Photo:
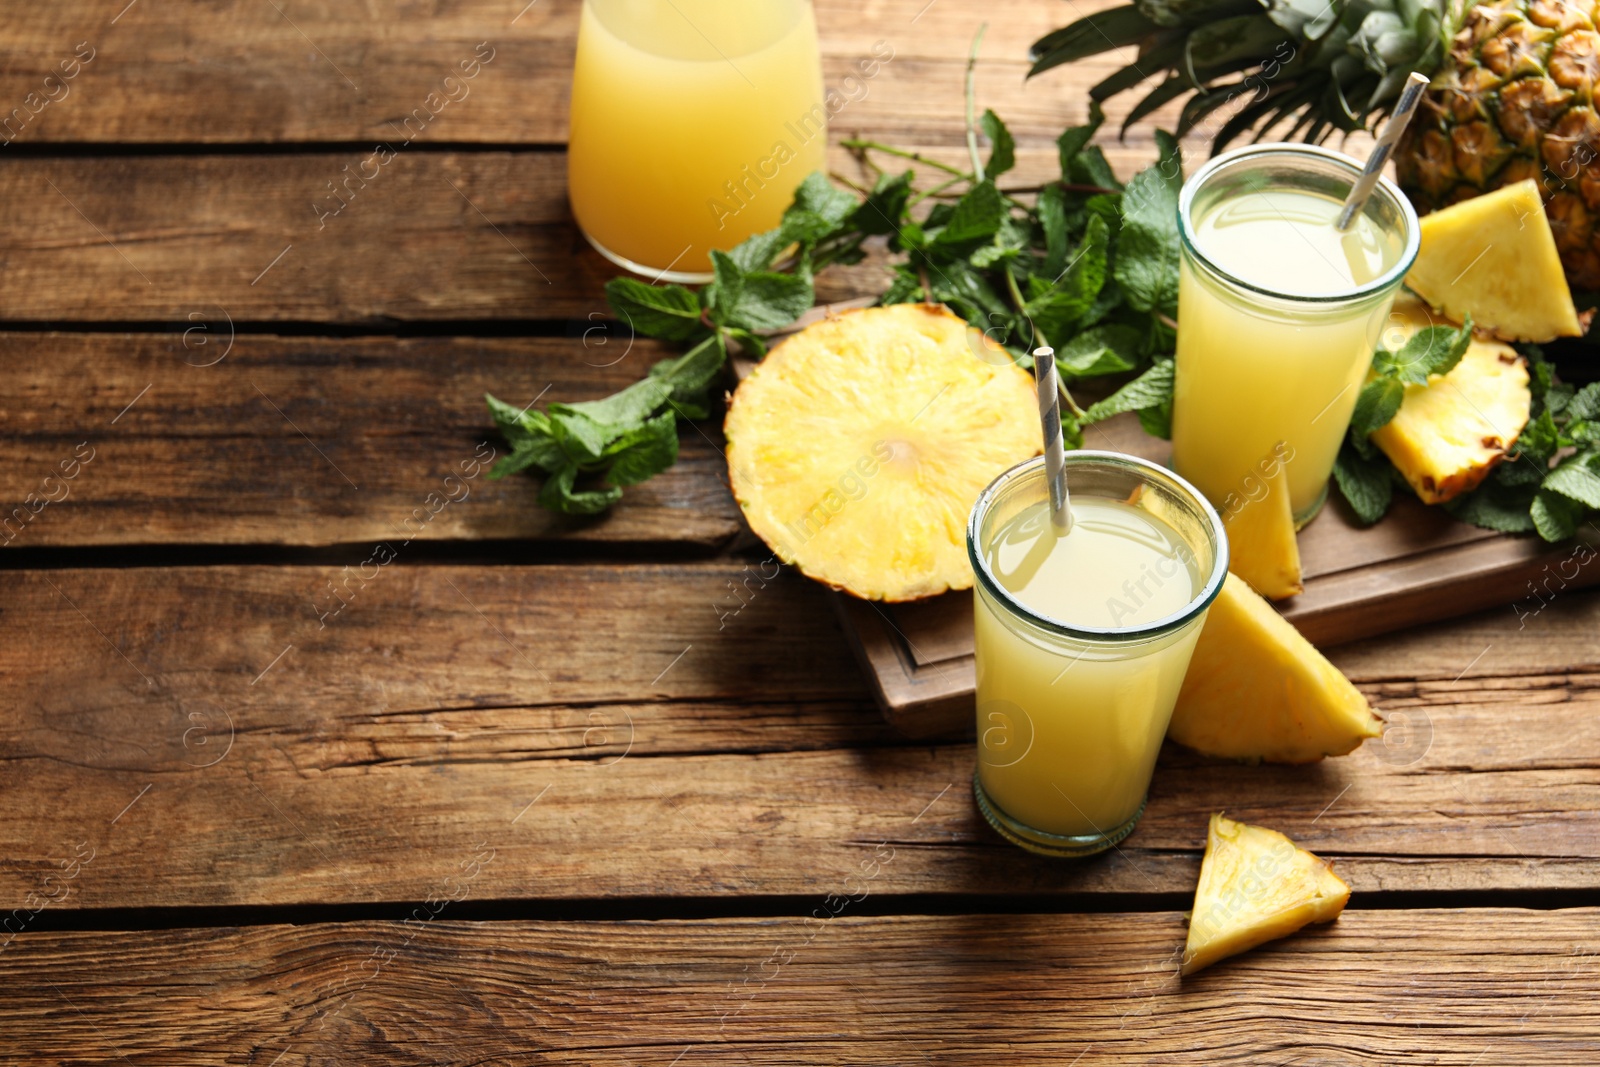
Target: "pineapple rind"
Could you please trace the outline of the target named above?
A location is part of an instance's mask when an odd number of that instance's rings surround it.
[[[1334,874],[1328,862],[1295,845],[1288,837],[1276,831],[1231,820],[1219,813],[1212,815],[1180,971],[1186,977],[1220,960],[1297,931],[1310,923],[1331,921],[1341,913],[1350,895],[1350,887]]]
[[[1421,221],[1421,248],[1406,284],[1449,318],[1460,323],[1470,316],[1478,328],[1507,340],[1546,342],[1558,337],[1581,335],[1582,331],[1536,182],[1530,178],[1424,216]]]
[[[815,579],[867,599],[911,600],[973,585],[964,539],[968,514],[979,493],[998,473],[1040,452],[1033,379],[1002,350],[940,305],[896,305],[856,310],[820,322],[776,346],[737,390],[729,406],[726,427],[730,483],[751,527],[783,560]]]
[[[1462,20],[1430,89],[1395,152],[1398,183],[1421,211],[1439,208],[1523,179],[1537,180],[1566,278],[1580,290],[1600,287],[1600,135],[1600,118],[1595,113],[1594,72],[1600,60],[1600,4],[1575,0],[1492,0],[1461,5]]]
[[[1168,738],[1203,754],[1234,759],[1303,764],[1351,752],[1367,738],[1381,735],[1381,723],[1364,697],[1326,658],[1238,576],[1230,573],[1207,615],[1169,725]]]

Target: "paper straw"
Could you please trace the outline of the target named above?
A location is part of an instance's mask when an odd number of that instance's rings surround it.
[[[1040,346],[1033,354],[1038,393],[1039,409],[1043,433],[1046,471],[1050,494],[1052,524],[1063,534],[1071,529],[1070,503],[1064,475],[1064,448],[1059,409],[1059,386],[1053,348]]]
[[[1428,77],[1416,72],[1412,72],[1389,119],[1382,130],[1359,178],[1350,191],[1336,221],[1336,228],[1341,231],[1348,230],[1356,217],[1370,197],[1391,154],[1395,145],[1411,119],[1429,82]]]

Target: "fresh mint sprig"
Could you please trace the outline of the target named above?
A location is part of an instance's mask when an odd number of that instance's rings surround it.
[[[966,171],[875,142],[845,141],[880,176],[872,188],[846,192],[818,173],[805,179],[776,229],[755,235],[727,253],[713,252],[714,280],[698,290],[619,277],[605,286],[612,309],[635,333],[684,346],[685,355],[657,363],[646,378],[609,397],[585,403],[549,403],[543,411],[523,410],[489,396],[490,413],[512,450],[489,473],[496,478],[535,468],[548,475],[539,499],[547,508],[571,514],[598,514],[619,501],[623,490],[669,468],[677,459],[677,420],[707,417],[711,394],[733,345],[760,359],[769,338],[814,306],[816,274],[835,264],[860,263],[873,240],[888,250],[893,276],[879,303],[942,302],[1028,367],[1033,346],[1053,344],[1063,383],[1147,370],[1121,391],[1085,411],[1069,400],[1062,413],[1068,443],[1081,445],[1083,424],[1123,411],[1137,411],[1146,429],[1166,436],[1170,424],[1171,370],[1172,319],[1176,306],[1176,194],[1182,178],[1176,142],[1161,134],[1161,159],[1123,188],[1091,139],[1104,120],[1096,104],[1086,125],[1069,129],[1058,140],[1061,178],[1034,190],[1002,190],[996,179],[1015,168],[1015,140],[998,115],[986,110],[979,124],[991,148],[986,162],[974,155],[978,171]],[[918,190],[913,170],[892,176],[877,166],[880,156],[910,157],[948,176],[930,189]]]

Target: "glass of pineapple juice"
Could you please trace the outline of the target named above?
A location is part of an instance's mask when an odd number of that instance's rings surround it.
[[[1203,620],[1226,575],[1228,550],[1220,518],[1198,490],[1160,466],[1116,452],[1074,451],[1064,457],[1074,523],[1064,536],[1052,527],[1043,458],[1030,460],[1002,474],[980,495],[968,523],[968,551],[975,574],[977,764],[973,785],[979,809],[1001,836],[1031,851],[1058,856],[1086,856],[1114,846],[1132,831],[1144,807],[1156,759]]]
[[[803,178],[825,168],[826,116],[815,20],[808,0],[583,0],[572,90],[568,161],[569,200],[580,229],[595,248],[619,266],[666,281],[710,281],[710,250],[729,250],[749,236],[775,227]]]
[[[1394,297],[1419,248],[1418,220],[1409,202],[1387,178],[1382,180],[1348,232],[1337,231],[1333,222],[1362,165],[1338,152],[1302,144],[1261,144],[1222,154],[1191,176],[1178,198],[1181,252],[1172,437],[1172,467],[1215,502],[1222,502],[1281,441],[1296,457],[1285,469],[1297,529],[1315,516],[1326,496],[1329,477]]]

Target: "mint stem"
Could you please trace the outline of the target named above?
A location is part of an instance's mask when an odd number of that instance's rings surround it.
[[[976,180],[981,182],[986,178],[985,169],[979,153],[976,122],[975,85],[975,68],[981,45],[987,29],[987,23],[982,23],[979,28],[972,43],[966,68],[965,87],[966,129],[966,138]]]

